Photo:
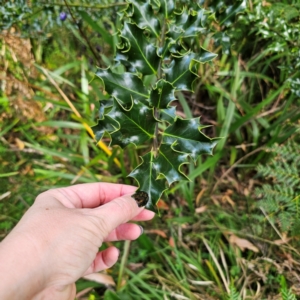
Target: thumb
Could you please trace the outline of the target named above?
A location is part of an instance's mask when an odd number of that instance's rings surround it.
[[[102,219],[103,224],[103,228],[106,232],[108,234],[120,225],[126,223],[132,219],[141,212],[144,208],[139,207],[134,199],[129,195],[125,195],[114,199],[97,208],[93,209],[93,214],[97,215],[98,217]]]

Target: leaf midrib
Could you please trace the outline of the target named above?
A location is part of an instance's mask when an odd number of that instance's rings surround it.
[[[139,128],[151,138],[155,136],[153,135],[152,135],[141,127],[142,126],[138,126],[140,125],[136,123],[133,119],[128,117],[127,114],[122,113],[124,116]]]
[[[113,84],[114,84],[114,85],[126,90],[138,95],[142,96],[146,98],[148,98],[148,95],[140,93],[130,89],[126,88],[125,87],[121,85],[116,83],[118,81],[108,80],[107,78],[107,81]],[[95,74],[99,77],[103,80],[103,77],[102,77],[97,74]],[[112,72],[111,74],[108,75],[114,75],[113,73]],[[117,75],[119,74],[114,74]]]
[[[142,56],[146,62],[147,64],[150,68],[154,74],[157,74],[157,72],[152,66],[147,58],[145,57],[143,52],[139,45],[139,43],[138,43],[136,38],[134,36],[130,30],[131,37],[132,35],[134,42],[135,40],[135,43]]]

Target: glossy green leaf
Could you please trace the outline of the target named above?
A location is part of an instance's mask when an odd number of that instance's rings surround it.
[[[215,42],[215,44],[218,48],[218,46],[222,46],[222,52],[225,54],[229,55],[230,53],[230,49],[231,45],[230,38],[226,33],[222,32],[216,32],[218,33],[214,34],[213,38]]]
[[[199,53],[196,54],[191,52],[187,53],[182,56],[175,56],[169,66],[164,69],[165,76],[167,81],[171,83],[175,88],[177,90],[182,90],[193,91],[193,83],[197,76],[197,69],[199,63],[205,63],[214,59],[217,55],[206,50],[201,48]]]
[[[165,77],[166,75],[166,80],[172,84],[176,89],[177,90],[182,90],[193,91],[192,87],[193,83],[196,78],[197,77],[195,73],[190,71],[190,67],[192,59],[193,59],[194,55],[192,52],[181,57],[174,57],[172,61],[168,67],[164,69]]]
[[[223,25],[228,26],[232,25],[235,21],[237,14],[239,14],[245,11],[247,7],[247,1],[245,0],[240,0],[232,2],[231,1],[232,4],[227,6],[226,1],[214,1],[213,5],[211,5],[211,9],[215,11],[216,11],[216,15],[218,20],[219,20],[219,23]]]
[[[184,153],[177,152],[172,149],[172,145],[166,144],[161,144],[159,150],[159,155],[154,159],[153,166],[161,178],[161,176],[165,177],[170,186],[173,182],[184,180],[189,180],[187,176],[180,170],[181,166],[188,163],[188,154]]]
[[[158,18],[155,17],[152,7],[149,0],[144,1],[142,0],[130,0],[129,2],[133,7],[133,14],[131,17],[131,21],[135,23],[139,28],[144,29],[149,29],[157,38],[159,37],[160,29],[160,24]]]
[[[172,101],[176,100],[175,93],[174,95],[175,90],[172,85],[168,82],[164,80],[159,80],[156,84],[156,85],[152,90],[150,94],[150,98],[149,102],[151,106],[164,109],[169,107],[169,105]]]
[[[200,33],[204,33],[207,29],[202,25],[203,22],[206,18],[207,11],[203,9],[196,11],[192,9],[188,9],[187,7],[184,7],[182,11],[176,16],[176,20],[172,26],[170,26],[170,36],[174,39],[176,40],[180,38],[188,38],[196,36]]]
[[[166,109],[161,109],[160,111],[160,115],[159,120],[162,121],[166,121],[171,124],[174,122],[177,116],[176,115],[176,107],[174,106],[172,106]]]
[[[110,134],[115,131],[118,130],[118,123],[113,120],[109,117],[105,117],[105,118],[98,120],[98,121],[97,125],[93,126],[92,129],[95,135],[95,137],[96,141],[100,141],[105,133],[109,133]]]
[[[102,81],[104,85],[106,92],[112,96],[113,98],[117,100],[122,107],[127,110],[131,109],[134,100],[139,101],[145,101],[146,98],[148,98],[148,90],[144,87],[142,82],[140,78],[133,74],[129,73],[118,74],[114,73],[109,69],[100,69],[96,72],[96,76],[98,76]]]
[[[157,179],[159,175],[154,166],[154,161],[153,152],[149,152],[142,157],[143,162],[135,169],[128,175],[134,178],[137,182],[139,187],[138,191],[142,191],[147,193],[149,198],[145,207],[153,211],[157,211],[156,204],[160,198],[163,192],[166,190],[165,179]]]
[[[99,109],[98,111],[99,119],[104,119],[104,116],[113,105],[113,99],[103,99],[105,100],[100,100],[99,103]]]
[[[163,14],[165,19],[166,19],[170,18],[175,8],[175,4],[174,0],[164,0],[160,1],[160,5],[161,3],[160,9]]]
[[[217,142],[217,139],[211,139],[200,131],[207,126],[200,125],[199,118],[188,119],[190,120],[185,120],[178,118],[174,123],[163,132],[163,143],[167,144],[172,145],[173,149],[180,152],[184,153],[188,153],[193,160],[196,161],[200,154],[212,154],[212,151]]]
[[[200,52],[195,53],[195,55],[193,59],[193,62],[200,63],[202,63],[200,64],[206,63],[212,60],[217,57],[217,54],[211,52],[201,47],[199,51]]]
[[[153,44],[149,43],[149,41],[146,37],[143,30],[139,28],[133,24],[128,23],[124,23],[121,33],[122,42],[119,47],[124,55],[130,63],[134,69],[144,74],[156,74],[159,65],[160,59],[156,52],[156,48]]]
[[[149,108],[141,102],[136,102],[130,111],[126,111],[119,105],[115,103],[113,108],[108,114],[109,117],[119,123],[119,130],[112,133],[111,136],[112,140],[111,145],[119,145],[123,148],[130,144],[141,145],[149,141],[153,138],[154,134],[156,121],[153,115],[153,109]]]

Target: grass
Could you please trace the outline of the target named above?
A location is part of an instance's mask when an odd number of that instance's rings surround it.
[[[200,69],[201,76],[195,96],[178,92],[178,105],[185,116],[201,116],[201,124],[213,125],[205,130],[208,136],[222,136],[213,156],[199,158],[198,165],[189,164],[191,183],[181,182],[173,185],[165,197],[158,216],[153,221],[143,224],[146,233],[134,242],[116,243],[121,250],[122,258],[118,264],[107,272],[116,283],[115,287],[107,287],[104,283],[81,280],[77,283],[78,292],[91,289],[79,299],[201,299],[272,299],[282,294],[298,293],[295,289],[299,271],[298,236],[290,239],[266,218],[260,223],[256,217],[263,214],[255,208],[254,187],[261,184],[256,177],[255,166],[268,160],[268,154],[262,149],[292,139],[299,140],[296,125],[300,120],[299,102],[286,78],[297,78],[299,72],[289,75],[276,65],[292,60],[290,52],[272,53],[267,49],[272,42],[257,34],[234,46],[231,56],[220,53],[213,66],[203,65]],[[105,97],[92,79],[96,67],[90,63],[93,54],[88,47],[87,38],[95,48],[98,43],[103,49],[98,58],[103,66],[110,65],[116,45],[116,35],[105,34],[105,23],[109,22],[111,32],[115,31],[115,24],[106,14],[98,22],[84,13],[82,29],[86,37],[70,22],[49,32],[51,40],[31,39],[32,50],[25,52],[19,37],[1,35],[1,44],[4,54],[1,60],[1,78],[6,83],[2,86],[0,100],[0,238],[4,237],[17,222],[39,193],[46,189],[79,183],[100,181],[134,183],[126,175],[138,164],[140,149],[107,149],[108,139],[98,148],[89,129],[96,121],[98,100]],[[206,46],[216,50],[209,40]]]

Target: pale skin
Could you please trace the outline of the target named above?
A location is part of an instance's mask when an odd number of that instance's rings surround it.
[[[114,246],[99,252],[101,245],[106,241],[132,240],[136,239],[142,234],[141,226],[128,221],[145,221],[154,218],[154,213],[143,208],[139,208],[131,196],[137,187],[119,184],[97,183],[76,185],[71,187],[50,190],[39,195],[34,203],[11,232],[0,244],[0,299],[31,299],[38,300],[42,299],[73,300],[76,294],[75,281],[83,276],[112,267],[118,260],[119,250]]]

